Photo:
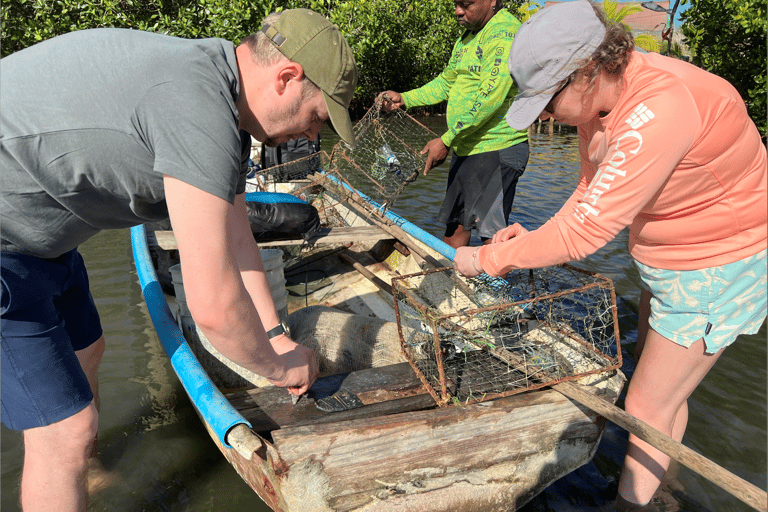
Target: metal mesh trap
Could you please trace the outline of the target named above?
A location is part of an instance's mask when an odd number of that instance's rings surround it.
[[[506,278],[494,278],[484,275],[469,279],[462,278],[450,267],[393,278],[392,283],[398,329],[403,353],[438,405],[461,404],[502,397],[620,368],[622,363],[620,349],[615,291],[611,279],[567,265],[539,269],[511,271]]]
[[[255,185],[256,189],[264,191],[272,191],[274,188],[274,184],[306,179],[309,175],[329,168],[330,162],[330,157],[325,151],[321,151],[302,158],[287,162],[260,170],[252,176],[249,175],[249,183]]]
[[[399,108],[387,113],[381,108],[385,98],[379,98],[354,128],[356,147],[351,149],[344,141],[339,141],[334,147],[330,156],[322,151],[300,159],[263,169],[250,176],[247,187],[251,190],[270,191],[280,190],[280,184],[310,178],[312,174],[320,173],[337,185],[344,184],[348,192],[362,193],[378,205],[381,212],[389,210],[406,185],[416,180],[426,163],[426,158],[420,153],[426,143],[439,136]],[[299,197],[311,186],[289,191]]]
[[[414,181],[425,167],[426,159],[420,152],[427,142],[439,136],[400,109],[388,113],[381,109],[384,98],[379,98],[354,128],[356,144],[354,150],[341,141],[334,147],[328,171],[336,174],[351,187],[369,197],[385,210],[389,209],[407,184]]]

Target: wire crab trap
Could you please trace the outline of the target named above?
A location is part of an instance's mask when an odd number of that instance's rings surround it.
[[[354,127],[356,145],[354,150],[341,141],[332,150],[329,172],[335,173],[352,188],[363,193],[380,205],[384,211],[388,210],[408,183],[415,181],[419,174],[425,168],[426,158],[420,153],[426,143],[439,136],[400,109],[385,112],[382,106],[387,99],[381,96]]]
[[[420,152],[427,142],[439,136],[399,108],[387,113],[381,107],[387,99],[383,97],[378,99],[354,128],[356,144],[353,150],[342,140],[334,146],[330,156],[322,151],[300,159],[263,169],[249,175],[246,191],[282,191],[284,184],[308,178],[313,181],[319,180],[346,189],[346,193],[359,193],[366,196],[376,204],[379,211],[388,211],[408,183],[413,182],[425,167],[426,159]],[[312,185],[302,188],[289,187],[286,191],[299,196]]]
[[[301,158],[263,169],[254,172],[248,176],[248,184],[253,186],[254,190],[267,191],[272,191],[276,184],[306,179],[309,175],[329,168],[330,164],[330,156],[324,151],[320,151]]]
[[[615,293],[612,281],[606,277],[567,265],[530,270],[514,270],[504,278],[494,278],[484,275],[464,280],[450,267],[393,278],[392,285],[399,336],[403,353],[438,405],[462,404],[498,398],[591,375],[597,380],[602,373],[620,368],[622,364]]]

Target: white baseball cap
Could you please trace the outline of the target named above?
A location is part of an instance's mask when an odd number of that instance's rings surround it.
[[[507,113],[507,122],[513,129],[526,129],[538,118],[557,90],[557,86],[584,64],[602,42],[606,33],[605,27],[588,0],[578,0],[551,5],[540,10],[522,25],[515,35],[509,57],[509,71],[519,91]]]

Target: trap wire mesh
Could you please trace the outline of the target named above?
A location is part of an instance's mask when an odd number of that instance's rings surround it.
[[[275,184],[306,179],[310,174],[330,168],[330,157],[324,150],[304,157],[277,165],[256,171],[249,175],[248,180],[248,184],[253,186],[253,190],[264,191],[273,191]]]
[[[388,211],[405,187],[416,179],[425,166],[427,158],[419,153],[427,143],[439,136],[399,108],[389,111],[383,108],[388,99],[382,95],[354,127],[356,145],[352,148],[341,140],[334,147],[330,156],[323,151],[295,160],[256,171],[249,175],[247,191],[274,191],[279,188],[279,184],[312,178],[313,174],[320,173],[338,184],[344,183],[348,190],[360,193],[374,202],[380,212]],[[304,190],[294,191],[295,196]]]
[[[407,184],[415,181],[426,165],[426,157],[420,154],[426,143],[439,136],[398,108],[388,112],[383,107],[388,100],[382,95],[354,127],[355,147],[351,148],[341,141],[332,150],[329,172],[336,173],[339,178],[352,188],[363,193],[375,202],[385,211],[390,208]]]
[[[506,278],[494,278],[484,275],[469,279],[462,278],[450,267],[393,278],[392,285],[398,329],[403,353],[438,405],[462,404],[492,399],[531,390],[590,375],[595,376],[622,366],[615,292],[611,279],[567,265],[537,269],[511,271]]]

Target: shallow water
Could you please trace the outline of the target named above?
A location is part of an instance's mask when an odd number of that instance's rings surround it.
[[[89,509],[94,512],[152,511],[269,511],[224,460],[202,426],[172,370],[153,329],[143,302],[132,260],[128,230],[103,232],[80,248],[89,270],[93,294],[106,332],[107,349],[100,371],[102,405],[99,435],[101,458],[114,477],[114,485],[93,497]],[[684,443],[762,489],[766,483],[766,324],[757,335],[742,337],[727,350],[690,399],[690,421]],[[531,141],[531,159],[518,187],[512,219],[532,230],[548,219],[571,193],[579,172],[575,134],[534,135]],[[623,430],[609,423],[594,461],[554,484],[522,510],[527,511],[610,511],[626,440]],[[636,340],[638,288],[639,279],[626,249],[627,240],[625,232],[578,266],[597,271],[614,280],[617,291],[626,374],[631,375],[632,363],[628,356]],[[679,468],[661,496],[665,503],[659,510],[700,512],[747,511],[751,508],[685,467]],[[441,238],[443,228],[434,220],[443,198],[446,172],[444,165],[407,187],[393,209]],[[18,484],[22,461],[21,435],[3,427],[0,433],[2,499],[0,507],[4,512],[18,511]],[[435,117],[422,120],[438,132],[445,128],[443,118]],[[332,132],[324,132],[324,148],[333,144]]]

